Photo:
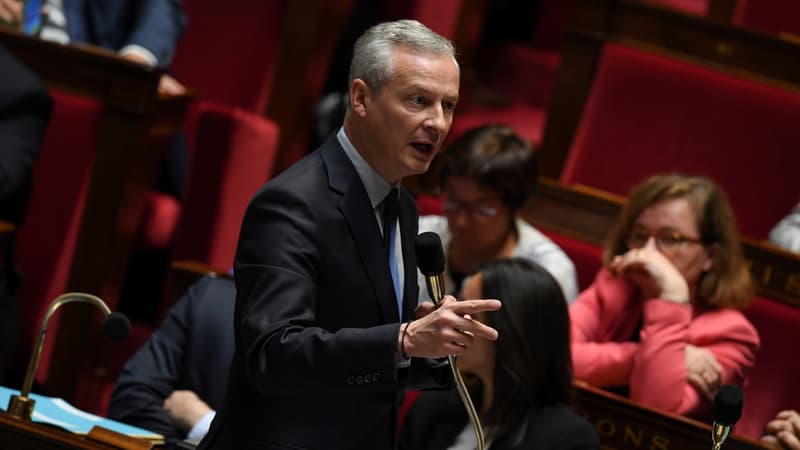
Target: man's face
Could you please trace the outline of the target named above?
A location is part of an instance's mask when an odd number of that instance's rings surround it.
[[[351,102],[355,113],[361,117],[363,147],[359,149],[371,165],[388,181],[393,184],[406,176],[425,172],[441,146],[452,124],[453,112],[458,99],[459,79],[459,70],[453,57],[419,53],[399,46],[393,53],[393,75],[376,94],[360,80],[356,80],[351,88]]]

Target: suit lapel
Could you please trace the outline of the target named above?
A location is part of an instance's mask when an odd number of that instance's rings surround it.
[[[347,222],[351,233],[351,237],[357,248],[363,265],[380,306],[385,324],[399,321],[392,279],[384,252],[383,242],[374,212],[365,189],[354,167],[334,136],[321,148],[321,155],[328,171],[329,187],[343,196],[338,207]]]

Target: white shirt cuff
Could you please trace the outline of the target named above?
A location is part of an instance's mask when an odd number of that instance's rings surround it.
[[[196,423],[188,433],[186,437],[188,439],[202,439],[208,432],[211,423],[214,418],[216,413],[214,410],[210,410]]]
[[[154,67],[158,64],[158,60],[152,52],[145,48],[141,46],[134,44],[123,47],[119,52],[120,55],[131,54],[135,54],[140,56],[144,58],[147,62],[150,67]]]

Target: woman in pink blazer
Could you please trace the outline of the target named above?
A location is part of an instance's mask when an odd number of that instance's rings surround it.
[[[627,389],[631,398],[641,404],[675,413],[700,417],[707,412],[719,386],[728,383],[743,385],[760,344],[757,332],[739,310],[749,303],[752,293],[752,282],[743,257],[732,213],[724,195],[716,185],[706,178],[677,175],[661,175],[650,178],[634,189],[606,248],[604,263],[594,282],[570,307],[572,352],[576,377],[596,386]]]

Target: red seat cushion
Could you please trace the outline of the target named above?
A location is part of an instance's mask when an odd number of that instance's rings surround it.
[[[795,203],[800,187],[797,169],[800,165],[800,134],[796,131],[800,118],[800,94],[735,77],[680,61],[609,43],[605,45],[592,89],[561,176],[563,183],[581,183],[625,196],[634,184],[653,174],[673,171],[704,175],[713,179],[726,191],[743,235],[765,237],[769,230]]]

